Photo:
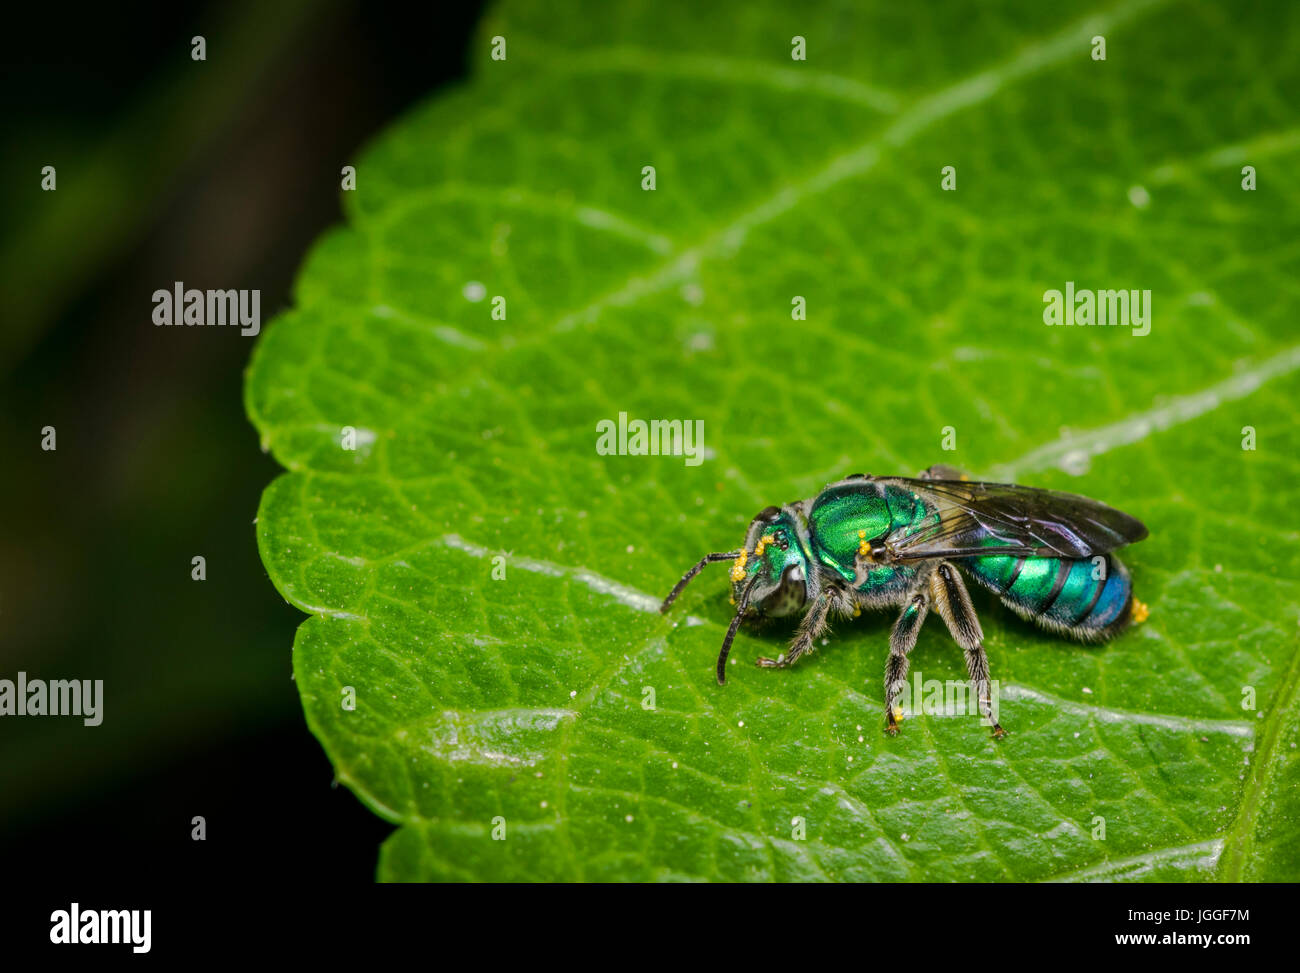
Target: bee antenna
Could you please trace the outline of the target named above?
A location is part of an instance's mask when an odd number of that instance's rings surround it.
[[[690,581],[703,570],[706,565],[722,561],[734,560],[741,555],[742,551],[711,553],[706,555],[682,577],[669,594],[660,607],[660,612],[665,613]]]
[[[761,572],[757,572],[743,589],[736,613],[731,622],[722,645],[717,662],[716,674],[719,685],[725,684],[725,665],[731,649],[732,643],[749,603],[751,594],[761,576]]]

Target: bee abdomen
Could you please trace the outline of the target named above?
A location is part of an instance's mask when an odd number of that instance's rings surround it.
[[[1127,625],[1132,605],[1132,585],[1126,567],[1116,558],[1109,554],[1085,559],[1072,559],[993,556],[966,559],[958,563],[981,584],[998,594],[1005,603],[1019,614],[1052,630],[1064,631],[1089,641],[1105,640]]]

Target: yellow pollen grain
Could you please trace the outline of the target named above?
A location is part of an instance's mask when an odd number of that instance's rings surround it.
[[[865,530],[859,530],[858,534],[860,543],[859,544],[858,553],[860,556],[867,557],[870,553],[870,548],[866,540],[866,534]]]
[[[745,567],[749,556],[747,551],[743,550],[734,562],[730,577],[733,582],[738,582],[744,579]]]
[[[1149,607],[1145,604],[1135,598],[1132,605],[1131,612],[1131,616],[1134,623],[1140,624],[1146,621],[1149,617]]]

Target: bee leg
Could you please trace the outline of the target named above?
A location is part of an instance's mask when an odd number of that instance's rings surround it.
[[[895,703],[905,685],[910,664],[908,655],[915,646],[920,629],[929,609],[930,598],[924,582],[914,590],[910,599],[896,620],[890,634],[890,655],[888,659],[884,683],[885,689],[885,710],[887,732],[895,736],[900,728]]]
[[[940,562],[930,580],[930,593],[936,608],[944,620],[953,638],[965,652],[969,679],[976,696],[981,714],[992,728],[993,738],[1001,738],[1006,733],[994,718],[992,710],[988,660],[983,647],[983,633],[968,593],[956,568],[949,562]]]
[[[800,622],[795,636],[788,652],[784,653],[776,659],[761,657],[756,660],[756,664],[761,667],[774,668],[788,667],[804,654],[813,650],[813,642],[827,630],[828,617],[833,601],[838,602],[836,589],[828,586],[822,590]]]

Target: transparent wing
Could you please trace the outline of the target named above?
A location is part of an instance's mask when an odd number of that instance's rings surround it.
[[[904,487],[926,498],[935,514],[920,525],[893,532],[885,544],[898,560],[915,560],[939,557],[954,558],[994,554],[1015,556],[1081,558],[1102,554],[1147,537],[1147,528],[1135,518],[1095,500],[1072,494],[1017,485],[973,481],[900,478],[879,478]]]

